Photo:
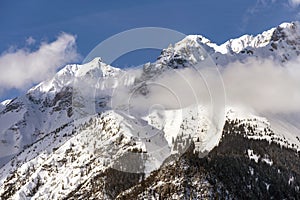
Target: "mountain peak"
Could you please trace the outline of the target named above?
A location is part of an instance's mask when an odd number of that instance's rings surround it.
[[[221,66],[251,57],[263,58],[272,56],[279,61],[283,58],[290,59],[300,55],[300,42],[298,28],[298,23],[285,23],[255,36],[247,35],[232,39],[221,45],[217,45],[201,35],[191,35],[163,50],[157,62],[144,64],[142,75],[136,73],[130,74],[103,62],[99,56],[88,63],[67,65],[52,78],[31,89],[25,97],[0,103],[0,165],[5,164],[0,170],[0,199],[22,199],[26,198],[39,199],[66,199],[70,198],[85,199],[114,199],[120,193],[124,199],[162,198],[167,199],[194,198],[198,199],[224,197],[245,199],[249,198],[249,190],[254,197],[262,199],[299,197],[300,175],[299,163],[300,138],[293,133],[299,131],[298,127],[287,122],[290,116],[275,116],[271,113],[265,116],[238,105],[224,105],[225,117],[223,129],[211,120],[210,107],[198,103],[186,107],[161,109],[157,101],[150,108],[148,113],[135,115],[135,103],[142,104],[144,110],[152,98],[166,100],[166,105],[172,101],[164,96],[161,89],[178,95],[176,99],[183,97],[163,82],[155,82],[163,70],[171,70],[195,66],[209,57],[217,64]],[[185,99],[190,97],[186,91],[182,91]],[[160,90],[155,90],[150,84],[159,86]],[[186,75],[178,69],[175,74]],[[204,85],[210,85],[207,78]],[[185,88],[175,84],[179,89]],[[172,79],[172,83],[178,80]]]
[[[90,62],[103,62],[103,61],[101,57],[96,57]]]
[[[296,26],[298,26],[299,22],[295,21],[291,22],[285,22],[281,23],[278,27],[283,28],[292,28]]]
[[[95,57],[91,62],[80,65],[79,66],[78,71],[77,71],[75,76],[77,77],[81,77],[86,75],[88,74],[92,74],[93,76],[102,77],[109,76],[113,76],[119,72],[121,70],[118,68],[116,68],[109,65],[103,62],[103,60],[99,57]]]
[[[44,95],[52,97],[64,87],[71,86],[75,79],[84,79],[86,80],[92,78],[110,77],[114,77],[118,75],[121,71],[121,69],[113,67],[103,62],[100,57],[96,57],[91,61],[87,63],[83,64],[71,64],[67,65],[59,71],[56,74],[52,79],[42,82],[28,91],[28,93],[38,99],[45,98]]]

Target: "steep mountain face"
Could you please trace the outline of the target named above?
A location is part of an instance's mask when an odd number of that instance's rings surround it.
[[[135,186],[125,191],[118,195],[117,199],[220,199],[297,199],[300,197],[299,186],[299,178],[300,173],[299,168],[299,152],[283,146],[280,146],[265,139],[258,140],[250,139],[249,134],[254,134],[257,130],[248,124],[237,120],[232,120],[228,119],[225,124],[221,141],[205,158],[199,158],[193,145],[178,161],[165,166],[158,170],[153,172],[149,177]],[[272,135],[272,132],[265,131],[266,135]]]
[[[195,35],[187,37],[181,41],[163,50],[156,62],[145,64],[140,73],[132,73],[107,65],[99,57],[84,65],[68,65],[60,71],[50,80],[43,82],[29,90],[26,95],[0,103],[0,165],[0,195],[1,199],[126,199],[193,199],[212,198],[239,199],[300,198],[300,169],[299,162],[300,142],[299,127],[290,125],[290,120],[275,124],[282,116],[270,115],[262,116],[241,107],[225,107],[225,119],[220,127],[214,123],[209,113],[209,108],[204,105],[194,104],[182,108],[162,109],[154,107],[148,113],[132,111],[133,104],[126,105],[123,101],[115,103],[115,96],[122,96],[123,87],[129,91],[136,91],[133,96],[137,98],[148,97],[152,92],[149,85],[172,69],[180,73],[181,69],[197,67],[199,63],[205,62],[209,64],[222,66],[235,61],[242,61],[250,57],[271,58],[280,63],[296,59],[300,51],[300,25],[296,22],[284,24],[255,36],[246,35],[239,38],[230,40],[218,46],[202,36]],[[296,113],[293,119],[299,119]]]
[[[107,79],[110,77],[116,76],[122,71],[102,63],[99,58],[94,60],[90,63],[83,66],[77,65],[68,65],[56,74],[55,77],[48,81],[44,82],[29,90],[25,96],[13,99],[2,103],[0,124],[1,134],[1,139],[0,146],[2,150],[1,153],[1,157],[9,156],[19,153],[28,146],[43,138],[51,132],[55,132],[74,121],[73,114],[73,93],[75,92],[73,89],[75,77],[79,79],[84,78],[90,78],[90,75]]]

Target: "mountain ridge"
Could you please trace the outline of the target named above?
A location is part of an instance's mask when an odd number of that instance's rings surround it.
[[[248,140],[257,148],[256,142],[271,145],[277,150],[281,148],[287,149],[286,155],[296,157],[300,150],[300,138],[293,135],[274,131],[268,119],[240,107],[226,107],[224,127],[221,131],[212,122],[207,108],[198,104],[183,108],[166,110],[155,108],[144,116],[132,115],[127,107],[117,102],[116,107],[110,103],[113,98],[113,90],[119,86],[126,86],[135,91],[139,91],[136,96],[141,97],[149,95],[149,82],[155,80],[169,70],[179,70],[195,66],[207,59],[211,59],[210,64],[224,66],[235,61],[242,61],[250,57],[273,58],[280,63],[297,58],[300,44],[299,22],[285,23],[254,37],[246,35],[217,46],[202,36],[189,36],[174,45],[164,49],[156,62],[145,64],[140,74],[126,74],[125,70],[115,68],[104,63],[101,58],[96,58],[89,63],[68,65],[57,73],[52,79],[43,82],[29,90],[25,96],[2,102],[0,109],[1,157],[15,156],[0,169],[0,197],[6,199],[45,199],[49,198],[56,199],[83,197],[113,199],[120,195],[127,195],[124,191],[134,189],[135,185],[144,184],[146,180],[158,178],[152,172],[162,170],[161,166],[169,167],[186,155],[193,157],[199,153],[204,160],[215,154],[210,152],[229,150],[224,145],[226,134],[237,137],[247,145]],[[220,180],[216,184],[212,178],[206,179],[201,183],[207,188],[206,197],[210,188],[217,187],[210,192],[216,192],[218,187],[223,191],[219,195],[231,199],[237,195],[236,189],[230,185],[232,180],[225,180],[223,175],[210,171],[206,167],[204,177],[215,176]],[[255,154],[261,149],[248,149],[245,153],[243,147],[237,151],[242,160],[249,159],[252,164],[263,165],[262,171],[268,170],[277,157]],[[300,170],[295,168],[292,189],[299,196],[298,174]],[[171,191],[181,192],[180,198],[191,197],[179,188]],[[116,174],[124,178],[125,182],[118,183]],[[284,175],[284,181],[288,180],[289,173],[288,168]],[[156,191],[147,194],[156,199]],[[289,159],[286,166],[296,166]],[[202,163],[209,162],[201,160],[202,167],[210,166]],[[95,89],[95,93],[89,91],[90,88]],[[196,194],[202,194],[197,188]],[[187,167],[179,165],[183,170]],[[213,160],[220,166],[218,160]],[[282,167],[282,160],[278,165]],[[153,189],[145,187],[147,191]],[[231,138],[228,143],[232,143]],[[200,172],[199,177],[203,177]]]

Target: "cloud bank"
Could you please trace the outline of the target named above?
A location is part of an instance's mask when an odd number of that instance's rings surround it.
[[[79,58],[76,48],[75,36],[65,33],[61,33],[55,41],[48,43],[44,42],[40,44],[40,45],[36,51],[30,51],[29,49],[25,48],[18,49],[5,52],[0,55],[0,91],[9,89],[13,88],[20,89],[26,89],[33,84],[44,80],[54,75],[57,69],[61,67],[67,63],[77,61]],[[31,36],[27,40],[27,44],[33,44],[35,41]]]
[[[226,67],[222,74],[229,104],[241,104],[252,108],[260,112],[273,112],[277,113],[300,112],[300,69],[299,67],[300,59],[294,60],[282,65],[271,60],[248,59],[245,63],[236,62],[231,64]]]
[[[113,100],[118,104],[128,104],[135,113],[140,112],[145,114],[154,105],[159,105],[165,109],[177,109],[189,106],[194,104],[209,105],[216,102],[216,98],[222,99],[222,89],[217,83],[219,79],[223,79],[226,98],[226,106],[239,106],[246,107],[260,113],[293,113],[300,112],[300,58],[283,64],[269,59],[250,58],[245,61],[232,63],[220,68],[222,74],[212,73],[205,68],[187,68],[179,70],[171,70],[160,75],[151,81],[147,81],[147,87],[143,88],[137,87],[133,90],[127,90],[119,89],[116,96]],[[142,90],[148,90],[147,95],[140,95]]]

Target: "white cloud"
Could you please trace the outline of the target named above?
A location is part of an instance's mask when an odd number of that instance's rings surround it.
[[[295,112],[300,112],[300,78],[299,59],[295,61],[291,61],[282,66],[271,60],[264,60],[250,59],[245,63],[236,62],[231,64],[224,70],[223,75],[227,96],[230,103],[235,104],[242,104],[261,112],[276,112],[280,113]]]
[[[295,7],[296,7],[300,4],[300,0],[289,0],[289,2],[290,6]]]
[[[31,36],[26,39],[26,44],[28,45],[32,45],[37,41],[32,37]]]
[[[222,67],[221,72],[222,80],[223,78],[227,101],[227,105],[247,107],[260,113],[272,112],[273,113],[287,113],[300,112],[300,67],[299,69],[300,58],[296,60],[287,62],[283,65],[270,59],[261,59],[251,58],[242,63],[238,62],[232,63],[227,66]],[[196,71],[192,68],[187,68],[180,70],[166,72],[161,76],[156,77],[152,83],[148,83],[149,94],[145,96],[139,95],[135,95],[135,91],[131,90],[127,91],[121,88],[116,92],[113,101],[116,107],[130,102],[130,109],[137,113],[145,113],[153,105],[160,105],[164,108],[169,109],[180,108],[197,103],[204,105],[209,105],[212,98],[223,98],[220,88],[216,81],[221,78],[218,73],[212,73],[201,68]],[[211,96],[212,92],[217,95]]]
[[[63,33],[58,36],[56,40],[50,43],[43,42],[36,51],[31,51],[25,48],[9,50],[5,52],[0,55],[0,91],[9,89],[13,88],[20,89],[26,89],[33,84],[40,82],[50,77],[61,67],[67,63],[75,61],[79,59],[79,55],[76,49],[75,36]],[[31,37],[27,39],[27,43],[31,43],[35,41]]]

